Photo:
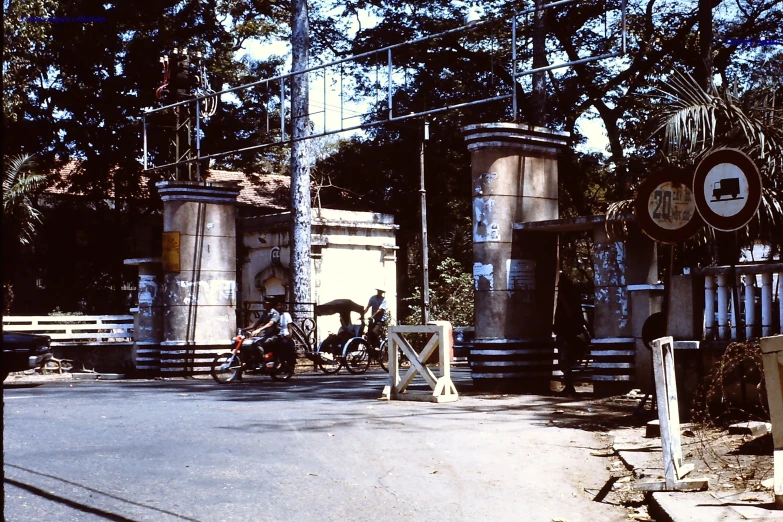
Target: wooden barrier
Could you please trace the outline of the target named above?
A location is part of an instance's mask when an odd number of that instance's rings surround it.
[[[134,364],[134,320],[132,315],[103,315],[101,316],[6,316],[2,318],[3,331],[27,333],[50,336],[51,346],[54,358],[72,360],[74,369],[82,368],[108,372],[123,372]]]
[[[392,400],[406,400],[432,402],[452,402],[458,400],[458,394],[450,376],[450,362],[452,342],[452,331],[451,324],[445,321],[438,321],[428,325],[416,326],[394,326],[389,328],[388,338],[389,354],[389,384],[384,390],[384,398]],[[431,336],[420,352],[416,351],[405,338],[403,334],[425,334]],[[420,375],[430,387],[431,392],[406,390],[416,375]],[[439,350],[438,377],[424,364],[437,349]],[[399,355],[400,351],[410,360],[411,366],[403,376],[400,375]]]
[[[760,342],[761,346],[763,363],[769,405],[774,451],[774,503],[779,508],[783,508],[783,335],[761,338]]]
[[[693,470],[693,464],[683,464],[680,422],[675,373],[673,340],[672,336],[652,340],[652,350],[658,412],[660,425],[662,453],[664,472],[664,481],[638,482],[635,487],[640,490],[647,491],[689,491],[702,490],[708,487],[708,479],[685,479],[684,477]]]
[[[28,333],[46,335],[51,338],[51,346],[115,346],[119,343],[133,344],[133,315],[110,315],[108,316],[6,316],[2,318],[3,331]]]

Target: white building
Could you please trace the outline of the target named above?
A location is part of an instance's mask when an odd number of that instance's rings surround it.
[[[378,288],[385,290],[390,313],[395,318],[397,313],[396,269],[396,232],[400,227],[393,222],[393,216],[384,214],[323,209],[313,209],[312,228],[312,304],[321,304],[337,299],[349,299],[363,306]],[[241,239],[238,255],[238,296],[241,310],[258,310],[264,295],[284,295],[290,301],[290,211],[262,216],[240,219],[238,233]],[[335,316],[318,318],[319,340],[339,328],[339,318]],[[238,318],[239,322],[250,320],[247,316]],[[358,314],[351,318],[357,323]]]

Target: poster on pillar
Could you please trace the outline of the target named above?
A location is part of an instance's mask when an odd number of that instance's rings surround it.
[[[655,172],[646,178],[639,188],[634,206],[634,212],[637,220],[643,232],[654,240],[666,243],[675,243],[687,240],[698,232],[703,225],[703,221],[696,208],[696,201],[691,188],[692,178],[686,173],[677,169],[672,168]]]
[[[168,232],[163,232],[162,249],[162,263],[163,271],[167,273],[178,273],[181,271],[180,262],[180,231],[170,231]]]
[[[536,264],[534,260],[524,259],[507,259],[507,290],[522,290],[531,291],[536,289],[536,281],[535,274]]]

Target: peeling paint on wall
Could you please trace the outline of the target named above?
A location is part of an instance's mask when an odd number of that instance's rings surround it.
[[[156,280],[156,276],[152,275],[143,274],[139,276],[138,299],[140,307],[145,305],[149,306],[153,304],[157,296],[158,290],[158,285]]]
[[[492,216],[495,205],[494,199],[490,198],[485,199],[481,198],[475,198],[473,203],[474,211],[473,230],[474,242],[478,243],[481,242],[500,240],[500,235],[499,226],[496,222],[492,222]]]
[[[494,290],[494,266],[491,264],[474,263],[473,268],[474,284],[475,290]]]
[[[474,190],[476,195],[480,195],[483,194],[483,187],[490,185],[497,180],[498,176],[497,172],[485,172],[478,176],[478,183]]]

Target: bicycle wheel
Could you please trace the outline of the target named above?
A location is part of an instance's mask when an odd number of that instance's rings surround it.
[[[381,366],[385,371],[389,372],[389,364],[388,341],[384,340],[381,346],[379,354],[379,361]],[[407,369],[411,367],[411,363],[407,356],[398,348],[398,364],[400,369]]]
[[[365,372],[368,368],[370,363],[369,358],[369,345],[364,339],[358,338],[354,338],[349,341],[346,347],[345,366],[348,371],[353,374],[360,374]]]
[[[322,342],[318,352],[318,364],[324,374],[333,374],[338,372],[342,366],[342,351],[340,346],[335,337],[334,338],[330,336]]]
[[[218,355],[213,361],[210,374],[217,383],[224,384],[236,381],[241,377],[242,371],[242,366],[239,354],[235,355],[229,352]]]
[[[378,359],[380,364],[383,369],[388,372],[389,357],[388,356],[388,340],[384,340],[381,344],[378,354]]]

